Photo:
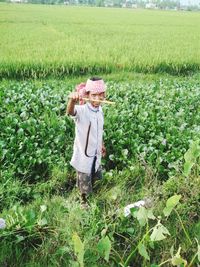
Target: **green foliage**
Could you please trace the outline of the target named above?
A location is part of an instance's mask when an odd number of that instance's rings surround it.
[[[138,250],[139,254],[147,260],[148,260],[149,262],[150,258],[146,249],[146,246],[144,244],[140,243],[138,246]]]
[[[191,172],[192,168],[195,164],[200,155],[200,149],[199,140],[198,140],[194,142],[190,145],[190,146],[189,150],[185,153],[184,158],[185,159],[184,168],[183,174],[187,177],[188,177],[188,176]]]
[[[49,226],[48,228],[48,223],[46,218],[44,214],[46,207],[45,205],[40,206],[40,210],[36,212],[35,210],[31,209],[25,209],[20,206],[16,205],[6,214],[6,227],[3,232],[1,236],[0,242],[12,241],[16,244],[23,242],[27,244],[31,244],[38,245],[42,243],[44,239],[44,235],[51,231],[52,230]]]
[[[97,245],[97,248],[99,255],[103,257],[107,262],[109,261],[109,257],[111,249],[111,242],[108,236],[104,236],[106,237],[102,237],[101,241],[100,239]]]
[[[130,251],[128,256],[124,260],[124,258],[120,259],[121,266],[129,266],[133,262],[136,257],[136,253],[138,249],[139,254],[143,257],[145,261],[151,261],[151,259],[149,251],[153,249],[156,245],[155,244],[164,240],[173,238],[169,231],[163,223],[161,223],[161,219],[166,224],[166,220],[159,215],[157,218],[153,215],[152,209],[153,208],[149,209],[151,216],[147,217],[148,211],[143,207],[138,208],[134,209],[132,213],[133,217],[135,218],[139,217],[140,218],[139,222],[141,227],[145,225],[140,223],[143,220],[147,226],[146,231],[137,244]],[[181,218],[175,208],[178,204],[180,205],[179,201],[181,197],[180,195],[175,195],[169,198],[168,198],[166,202],[166,206],[163,210],[163,212],[169,221],[168,217],[171,213],[173,209],[174,210],[181,225],[186,238],[190,241],[190,245],[194,244],[193,243],[190,238],[184,226]],[[153,264],[150,266],[161,266],[169,262],[174,266],[179,266],[182,264],[186,267],[187,262],[180,254],[181,247],[179,247],[178,251],[174,256],[174,250],[173,245],[170,250],[171,258],[168,259],[162,262],[158,265]],[[149,228],[150,224],[149,219],[153,220],[157,219],[157,224]],[[189,266],[191,266],[195,259],[198,255],[198,247],[197,251],[190,262]],[[166,207],[171,209],[166,211]],[[174,223],[174,219],[172,219],[173,225]],[[136,215],[139,214],[139,216]],[[198,246],[198,240],[197,243]]]
[[[133,215],[136,219],[137,217],[138,223],[139,221],[140,226],[145,226],[147,223],[149,218],[150,219],[154,220],[155,219],[155,215],[154,217],[152,209],[146,209],[145,207],[141,207],[140,209],[133,212]]]
[[[74,250],[77,257],[77,260],[80,265],[80,267],[84,267],[84,245],[81,240],[79,236],[78,237],[77,233],[74,233],[72,237],[73,242],[74,246]]]
[[[178,203],[177,196],[171,196],[167,198],[163,194],[164,203],[159,201],[154,204],[152,208],[142,208],[133,210],[131,217],[125,218],[119,209],[123,210],[124,204],[133,202],[139,198],[141,193],[133,192],[130,186],[130,176],[132,171],[127,169],[118,174],[117,172],[113,172],[114,177],[109,182],[110,176],[106,175],[99,189],[98,193],[94,197],[90,198],[91,208],[87,211],[81,209],[76,197],[77,192],[73,191],[66,197],[55,197],[39,198],[34,200],[31,205],[24,206],[20,205],[14,207],[9,210],[6,208],[0,216],[5,219],[7,227],[0,232],[0,244],[1,248],[0,257],[0,263],[7,263],[12,267],[12,261],[17,261],[19,267],[22,257],[16,253],[26,248],[26,253],[23,260],[24,264],[33,264],[37,260],[39,266],[44,266],[51,263],[54,266],[79,266],[84,263],[84,265],[90,267],[97,266],[116,266],[121,263],[121,266],[128,266],[134,262],[137,266],[148,266],[154,262],[161,262],[160,267],[163,262],[172,263],[172,259],[174,264],[182,259],[191,262],[193,257],[193,264],[189,267],[194,266],[198,259],[199,247],[196,242],[188,243],[184,233],[179,223],[179,219],[174,211],[179,210],[181,218],[184,224],[188,222],[189,215],[184,213],[184,209],[180,209],[184,201],[188,202],[183,194],[181,203]],[[116,199],[111,202],[107,199],[106,191],[117,184],[121,189],[121,197],[119,203]],[[172,244],[181,244],[183,257],[174,253],[170,254],[169,250]],[[165,217],[162,210],[169,204],[174,207],[169,216]],[[196,219],[190,218],[189,223],[191,230],[195,224]],[[190,238],[193,242],[194,237],[198,236],[197,231],[193,233],[189,231]],[[13,241],[13,247],[9,253],[9,247],[10,241]],[[143,183],[143,190],[147,190],[148,184]],[[136,184],[138,178],[133,176]],[[145,222],[145,226],[139,224],[143,221]],[[198,201],[192,204],[198,206]],[[7,255],[12,255],[8,261]],[[125,182],[129,180],[129,185]],[[162,219],[160,215],[164,215]]]
[[[151,83],[139,81],[119,83],[110,83],[108,90],[108,96],[117,102],[117,108],[113,107],[104,107],[106,116],[105,127],[105,138],[109,152],[109,162],[107,158],[107,164],[108,168],[116,167],[121,168],[125,165],[131,163],[132,158],[139,158],[141,162],[146,161],[150,164],[166,179],[169,173],[172,174],[180,170],[183,160],[183,156],[188,149],[190,140],[199,139],[199,126],[200,122],[199,111],[200,103],[197,104],[199,97],[198,82],[196,85],[192,82],[182,80],[160,79]]]
[[[177,204],[178,204],[181,197],[181,195],[175,195],[171,197],[167,200],[166,205],[166,206],[163,211],[163,212],[165,216],[169,216],[172,211]]]
[[[178,266],[182,265],[183,267],[187,265],[187,261],[183,259],[180,255],[181,248],[179,247],[178,251],[175,255],[171,260],[172,266]]]
[[[153,231],[150,237],[151,241],[160,241],[166,238],[168,234],[169,236],[170,234],[166,227],[161,224],[160,221],[159,221],[155,227],[154,226]]]
[[[105,118],[105,134],[104,138],[107,149],[107,157],[103,164],[106,169],[115,169],[122,170],[126,165],[131,171],[123,174],[124,185],[128,184],[139,190],[145,176],[145,172],[149,173],[145,166],[151,165],[160,180],[164,179],[180,170],[183,160],[183,156],[186,152],[185,161],[198,164],[198,146],[195,142],[190,150],[186,153],[190,140],[199,138],[200,111],[198,81],[194,80],[188,81],[184,78],[180,79],[155,77],[143,82],[143,76],[137,76],[133,82],[122,82],[118,83],[108,82],[108,98],[117,102],[117,107],[104,106]],[[74,184],[72,174],[69,170],[69,161],[71,157],[74,134],[74,126],[72,120],[65,115],[67,93],[74,87],[74,83],[62,81],[49,81],[45,82],[35,81],[20,82],[12,81],[4,81],[0,83],[1,93],[0,104],[1,119],[0,123],[1,131],[0,152],[1,174],[0,189],[0,207],[9,207],[17,201],[25,203],[45,194],[60,193],[70,190]],[[121,189],[117,184],[106,192],[107,199],[112,202],[120,201]],[[176,192],[178,184],[172,176],[163,187],[169,188],[169,192]],[[137,167],[134,162],[139,159],[144,168]],[[110,172],[110,181],[114,179],[115,174]],[[195,170],[197,176],[199,171],[198,166]],[[181,184],[186,183],[182,177]],[[191,181],[190,186],[195,183]]]
[[[3,165],[5,170],[12,168],[16,176],[27,180],[31,183],[37,182],[42,177],[46,179],[49,175],[53,165],[57,164],[66,166],[65,159],[69,160],[72,144],[66,147],[73,135],[72,132],[73,131],[72,124],[66,117],[63,117],[65,108],[65,94],[59,94],[54,91],[53,90],[54,85],[43,84],[36,86],[32,83],[25,82],[21,84],[11,82],[9,85],[2,86],[2,95],[1,99],[2,103],[1,108],[2,119],[0,124],[3,130],[1,133],[2,136],[0,146],[1,162]]]

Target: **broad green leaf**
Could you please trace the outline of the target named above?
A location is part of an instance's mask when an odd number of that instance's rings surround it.
[[[168,199],[166,203],[166,207],[164,208],[163,212],[165,216],[169,216],[176,205],[178,204],[181,197],[181,195],[175,195],[173,196]]]
[[[97,249],[101,257],[102,256],[107,262],[109,261],[109,257],[111,249],[111,243],[109,238],[107,237],[109,236],[107,236],[103,238],[98,242],[97,247]]]
[[[150,260],[150,258],[146,249],[146,246],[144,244],[140,243],[138,246],[138,250],[139,254],[147,260]]]
[[[73,242],[75,255],[77,256],[77,259],[80,265],[80,267],[84,267],[84,245],[77,233],[74,233],[72,237],[72,240]]]
[[[192,153],[195,159],[197,159],[200,155],[200,145],[196,143],[194,143],[194,147],[192,147]]]
[[[169,216],[171,213],[173,209],[172,207],[165,207],[163,210],[163,212],[165,216]]]
[[[181,197],[181,195],[175,195],[171,197],[167,200],[166,205],[168,207],[172,207],[170,206],[174,207],[178,204]]]
[[[153,213],[153,211],[154,210],[150,209],[148,211],[147,217],[150,219],[155,220],[156,218]]]
[[[188,155],[186,151],[186,154],[184,156],[184,157],[186,160],[195,161],[200,155],[200,151],[199,140],[198,140],[194,142],[193,142],[188,151]]]
[[[191,163],[192,159],[191,149],[189,147],[188,151],[184,154],[185,163],[186,162],[190,161]]]
[[[140,207],[138,211],[134,211],[134,217],[136,217],[140,225],[143,226],[147,223],[148,219],[153,219],[154,221],[155,217],[153,214],[153,213],[152,209],[147,210],[145,207]]]
[[[188,150],[184,155],[185,162],[184,165],[184,169],[183,173],[187,178],[191,172],[192,167],[193,167],[196,162],[197,159],[200,155],[200,150],[199,141],[194,141],[196,142],[193,142]]]
[[[166,227],[165,227],[159,222],[154,228],[152,233],[150,237],[151,241],[159,241],[165,239],[167,235],[171,235],[170,234]]]
[[[144,207],[140,207],[137,213],[136,212],[136,217],[140,225],[143,226],[147,223],[148,219],[148,212],[146,208]]]
[[[187,161],[186,163],[185,161],[183,174],[187,177],[188,177],[191,172],[191,170],[194,164],[194,162]]]

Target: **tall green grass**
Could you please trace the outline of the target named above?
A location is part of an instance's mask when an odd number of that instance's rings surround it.
[[[53,194],[37,195],[34,200],[25,205],[15,202],[11,207],[0,212],[0,216],[6,220],[6,229],[0,229],[0,266],[15,266],[20,267],[29,266],[40,267],[55,266],[116,267],[120,266],[157,267],[163,262],[171,258],[177,251],[180,245],[182,247],[181,256],[190,263],[197,251],[197,245],[195,238],[199,238],[200,225],[198,219],[198,192],[199,181],[198,177],[192,174],[186,179],[181,175],[174,176],[163,184],[158,183],[154,174],[150,168],[135,163],[131,168],[126,168],[120,173],[116,171],[107,173],[102,181],[96,186],[94,194],[90,199],[90,210],[81,210],[76,190],[60,195]],[[167,228],[170,234],[164,240],[151,242],[147,231],[156,224],[156,220],[149,220],[148,225],[140,225],[134,216],[125,217],[123,208],[127,205],[145,197],[153,197],[153,212],[156,216],[160,216],[161,223]],[[181,195],[180,203],[168,218],[164,217],[163,210],[167,199],[175,194]],[[137,247],[140,241],[148,248],[149,261],[142,256]],[[77,256],[83,253],[83,265],[78,264],[80,258]],[[199,262],[197,256],[191,266],[197,267]],[[74,241],[74,235],[79,237],[79,243]],[[173,264],[167,263],[163,266],[169,267]],[[129,260],[129,265],[123,264]],[[59,178],[64,179],[64,174]],[[141,220],[144,214],[140,214]],[[180,217],[177,216],[177,211]]]
[[[78,75],[88,73],[109,73],[115,71],[131,70],[141,72],[167,72],[173,74],[185,74],[199,70],[200,62],[199,42],[200,26],[199,27],[200,14],[191,12],[160,11],[121,9],[116,9],[57,6],[27,5],[21,5],[1,4],[0,22],[1,24],[0,41],[0,78],[7,78],[45,77],[49,76],[62,77],[66,75]]]

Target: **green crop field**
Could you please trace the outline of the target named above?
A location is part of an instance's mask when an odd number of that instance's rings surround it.
[[[0,77],[44,77],[48,75],[61,76],[68,74],[76,74],[92,72],[109,72],[121,70],[133,70],[143,72],[157,72],[184,73],[199,70],[200,62],[200,52],[199,48],[200,44],[200,14],[192,12],[158,11],[125,9],[115,9],[56,6],[26,5],[10,5],[0,4],[0,22],[1,26],[0,33],[0,56],[1,60],[0,65]]]
[[[198,267],[200,263],[200,101],[200,12],[194,12],[82,7],[11,4],[0,4],[0,212],[0,266],[5,267],[141,267]],[[74,134],[74,124],[71,118],[65,115],[67,96],[77,85],[92,75],[101,75],[106,82],[108,99],[115,102],[115,106],[102,105],[105,117],[104,142],[107,149],[107,156],[102,160],[103,178],[95,183],[93,194],[89,197],[90,209],[81,209],[78,191],[76,187],[76,174],[69,163],[72,154]],[[145,205],[139,207],[132,203],[144,200]]]

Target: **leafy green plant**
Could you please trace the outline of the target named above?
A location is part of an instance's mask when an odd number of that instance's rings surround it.
[[[108,263],[109,261],[109,257],[111,249],[111,242],[108,236],[104,236],[106,237],[102,237],[99,241],[97,245],[97,250],[100,256],[102,256]]]
[[[147,261],[150,262],[151,260],[149,252],[148,253],[149,248],[152,248],[154,243],[159,242],[166,239],[170,234],[169,230],[161,223],[162,217],[160,216],[156,217],[153,213],[153,209],[147,209],[143,207],[138,208],[131,208],[132,217],[137,219],[141,227],[144,227],[146,224],[146,232],[139,241],[137,245],[131,250],[129,255],[120,262],[117,263],[121,266],[126,267],[130,265],[137,252]],[[166,205],[163,211],[165,218],[169,217],[172,211],[175,211],[178,217],[180,223],[182,227],[184,233],[186,237],[189,241],[192,246],[192,242],[186,230],[178,213],[175,208],[179,203],[180,198],[181,200],[181,195],[175,195],[166,200]],[[180,246],[176,254],[171,253],[171,258],[163,262],[158,265],[150,265],[153,266],[161,266],[169,262],[174,266],[180,266],[181,263],[183,266],[187,266],[187,261],[181,257],[180,253],[181,249]],[[153,226],[149,228],[149,220],[157,220],[157,223]],[[198,246],[198,250],[191,262],[198,256],[199,250],[199,244]]]
[[[0,241],[2,242],[8,240],[12,240],[12,242],[19,243],[27,242],[33,245],[37,245],[37,243],[40,244],[43,240],[44,236],[43,235],[53,230],[51,227],[48,227],[48,223],[44,215],[45,212],[47,208],[44,204],[40,206],[40,211],[36,213],[37,212],[32,209],[28,209],[26,210],[21,207],[17,205],[15,205],[11,210],[9,214],[6,215],[5,219],[6,223],[6,227],[1,234],[1,238]]]
[[[72,239],[74,246],[74,250],[77,257],[77,260],[80,265],[80,267],[84,267],[84,245],[80,238],[77,234],[78,233],[74,233],[72,237]]]
[[[196,141],[191,143],[190,147],[186,153],[184,155],[184,160],[185,160],[183,173],[187,178],[190,174],[192,169],[200,155],[200,149],[199,140]]]

